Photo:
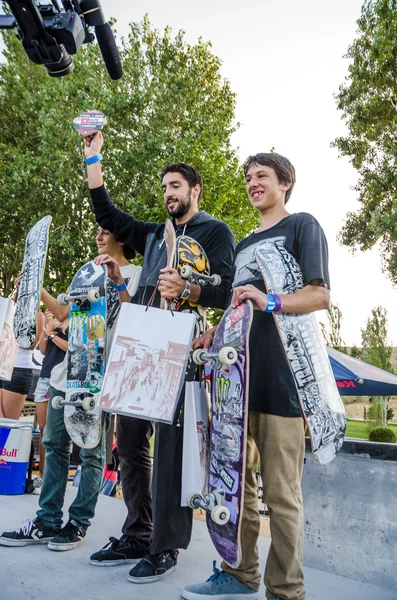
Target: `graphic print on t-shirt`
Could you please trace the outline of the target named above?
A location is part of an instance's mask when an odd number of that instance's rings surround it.
[[[262,279],[256,259],[256,251],[257,247],[264,243],[262,238],[256,242],[241,250],[238,254],[235,260],[235,274],[233,284],[233,288],[239,286],[245,285],[253,281],[262,280]],[[284,247],[286,236],[278,236],[267,240],[270,243]]]

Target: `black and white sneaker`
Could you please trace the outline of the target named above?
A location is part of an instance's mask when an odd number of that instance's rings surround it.
[[[70,519],[67,523],[48,543],[48,549],[56,551],[65,551],[75,549],[81,542],[86,534],[86,528],[74,520]]]
[[[19,529],[11,532],[4,532],[0,537],[0,544],[6,546],[23,546],[37,544],[47,544],[53,537],[57,535],[58,531],[46,525],[37,517],[33,520],[28,520],[24,521]]]
[[[119,539],[110,536],[110,541],[100,550],[92,555],[91,556],[89,561],[91,565],[106,567],[129,563],[136,563],[142,559],[147,552],[147,548],[143,549],[137,542],[137,541],[124,535]]]
[[[175,571],[177,564],[178,550],[172,550],[161,553],[152,555],[150,554],[145,555],[141,561],[129,572],[128,579],[130,582],[137,583],[150,583],[158,580]]]

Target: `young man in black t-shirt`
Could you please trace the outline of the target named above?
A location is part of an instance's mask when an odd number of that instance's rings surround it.
[[[252,205],[259,211],[260,227],[237,245],[234,258],[230,302],[232,307],[249,298],[253,303],[255,308],[249,343],[250,347],[249,417],[244,512],[241,531],[242,561],[237,570],[222,562],[222,571],[215,569],[209,581],[186,587],[181,595],[188,600],[210,598],[256,598],[260,583],[257,543],[259,523],[255,472],[260,458],[263,483],[263,500],[269,511],[272,540],[265,572],[266,597],[273,600],[303,600],[305,596],[302,567],[303,541],[303,513],[301,481],[305,447],[304,438],[304,424],[296,386],[271,312],[278,310],[287,313],[307,313],[327,308],[330,303],[327,242],[320,225],[311,215],[304,213],[288,214],[285,205],[291,194],[295,181],[295,169],[287,159],[275,153],[250,156],[243,165],[248,195]],[[265,286],[255,259],[255,248],[268,239],[281,243],[301,268],[305,286],[295,293],[276,296],[267,295]],[[196,347],[210,348],[215,327],[196,341]]]

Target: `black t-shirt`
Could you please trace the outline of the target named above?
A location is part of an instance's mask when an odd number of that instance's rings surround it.
[[[62,362],[66,353],[51,340],[47,340],[47,347],[42,366],[40,377],[45,378],[50,378],[53,367]],[[68,340],[68,336],[67,329],[64,334],[61,328],[56,328],[55,330],[60,338],[64,340]]]
[[[328,250],[327,243],[323,230],[314,217],[306,213],[296,213],[286,217],[274,226],[264,231],[251,234],[239,243],[236,248],[232,275],[233,287],[251,284],[266,293],[264,282],[257,265],[254,253],[257,245],[268,239],[282,239],[286,250],[295,258],[301,268],[305,286],[317,279],[321,285],[330,287],[328,268]],[[302,414],[294,380],[272,315],[255,309],[251,330],[249,346],[250,350],[250,370],[249,403],[250,410],[286,417],[296,417]]]

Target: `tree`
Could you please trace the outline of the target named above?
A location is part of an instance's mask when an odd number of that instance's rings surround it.
[[[330,307],[327,310],[327,325],[321,322],[320,325],[322,332],[326,345],[339,351],[344,352],[346,348],[341,336],[341,329],[342,313],[338,306],[331,303]]]
[[[379,306],[372,309],[372,316],[368,319],[365,327],[361,330],[363,351],[362,356],[363,360],[379,368],[393,373],[393,368],[391,364],[392,345],[388,343],[388,331],[387,310]],[[381,424],[386,424],[387,420],[388,402],[388,397],[375,397],[372,401],[371,406],[367,414],[367,421],[374,426],[379,425],[379,419],[381,419]],[[377,406],[381,404],[383,407],[380,412]]]
[[[75,57],[75,70],[71,75],[58,79],[49,78],[43,69],[28,60],[20,43],[11,32],[4,32],[6,62],[0,66],[0,240],[2,251],[0,258],[0,294],[9,295],[12,280],[20,269],[24,240],[29,229],[42,215],[51,214],[54,218],[51,230],[47,273],[50,292],[62,291],[81,264],[95,254],[95,225],[88,198],[82,143],[72,126],[73,117],[91,107],[101,110],[109,117],[105,133],[104,168],[107,187],[115,204],[144,220],[165,220],[159,176],[163,164],[175,161],[191,162],[202,174],[204,182],[203,208],[230,225],[238,240],[255,227],[256,215],[246,199],[244,181],[237,156],[231,145],[231,137],[237,127],[234,115],[236,97],[227,81],[220,77],[220,60],[211,52],[211,45],[200,40],[196,45],[187,45],[182,31],[173,36],[168,28],[162,33],[153,29],[146,17],[141,23],[132,25],[120,48],[124,77],[115,83],[107,75],[97,45],[86,45]]]
[[[397,186],[397,45],[397,0],[365,0],[358,22],[357,37],[348,49],[346,57],[350,60],[349,72],[336,97],[338,109],[342,111],[348,128],[348,135],[335,139],[332,145],[337,148],[341,156],[347,156],[359,175],[359,181],[355,188],[360,206],[358,212],[349,212],[340,234],[340,241],[351,248],[368,249],[379,241],[386,271],[395,284],[397,280],[397,229],[396,208]]]
[[[350,356],[354,357],[352,358],[356,358],[360,359],[362,354],[362,349],[358,348],[357,345],[353,345],[350,349]]]

